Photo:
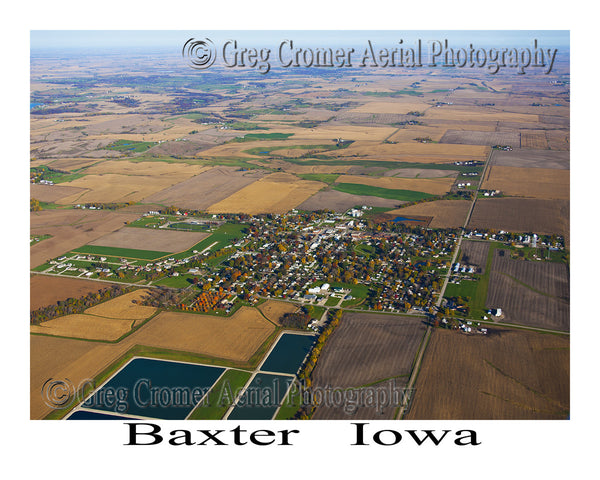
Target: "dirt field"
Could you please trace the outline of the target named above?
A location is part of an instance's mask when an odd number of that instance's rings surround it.
[[[540,234],[551,234],[555,233],[564,236],[568,243],[569,225],[569,202],[565,200],[551,200],[516,198],[496,198],[494,199],[477,199],[468,227],[473,228],[484,228],[517,232],[534,232]]]
[[[460,263],[477,266],[476,274],[484,274],[489,252],[489,243],[484,241],[463,240],[461,244],[461,256],[459,260]]]
[[[402,390],[406,384],[406,379],[402,377],[382,382],[370,387],[359,389],[354,389],[352,394],[346,393],[346,398],[337,399],[335,395],[325,396],[312,416],[313,420],[343,420],[347,421],[364,420],[393,420],[402,398]],[[397,397],[400,401],[396,401],[393,392],[397,392]],[[373,399],[379,399],[379,404]]]
[[[45,202],[55,202],[66,197],[78,194],[83,194],[87,190],[81,188],[58,185],[30,184],[30,197]]]
[[[471,202],[466,200],[438,200],[440,201],[425,202],[391,211],[386,213],[393,215],[399,215],[403,216],[410,215],[430,216],[434,218],[429,225],[432,228],[454,228],[463,226],[469,210]]]
[[[229,317],[172,312],[162,312],[136,333],[135,338],[136,343],[155,347],[192,352],[222,358],[239,361],[247,361],[274,330],[275,326],[261,315],[256,309],[249,307],[241,307],[233,316]]]
[[[459,120],[474,121],[488,121],[493,122],[504,121],[508,121],[528,123],[538,123],[538,115],[513,113],[497,111],[480,107],[464,107],[456,105],[444,106],[438,108],[433,108],[426,111],[425,120],[432,119],[450,119],[455,121]]]
[[[239,190],[266,176],[268,172],[264,170],[241,171],[234,167],[216,167],[171,187],[167,188],[144,199],[144,203],[150,203],[154,202],[162,204],[175,205],[184,208],[199,209],[203,210],[215,203],[225,199]]]
[[[302,180],[290,174],[281,172],[269,175],[247,186],[225,199],[212,205],[206,210],[210,213],[246,213],[250,214],[267,213],[284,213],[296,207],[325,186],[322,182]]]
[[[389,177],[377,177],[353,175],[341,175],[336,181],[339,183],[349,183],[360,184],[391,189],[399,189],[423,192],[435,195],[442,195],[448,192],[454,182],[454,178],[417,179]]]
[[[377,197],[364,195],[355,195],[328,189],[325,189],[317,193],[296,207],[300,210],[313,211],[328,209],[337,212],[344,212],[356,206],[367,206],[395,208],[404,202],[390,199],[385,199]]]
[[[514,149],[511,151],[505,151],[495,150],[492,154],[491,165],[505,166],[510,167],[536,168],[551,169],[564,169],[568,170],[570,167],[570,156],[569,152],[565,152],[550,150],[536,150]]]
[[[425,354],[415,386],[414,400],[405,418],[409,420],[474,419],[566,419],[570,410],[569,371],[569,337],[497,328],[489,328],[489,335],[466,335],[455,331],[435,329]]]
[[[487,308],[501,308],[504,315],[503,321],[509,323],[517,323],[531,326],[565,331],[569,331],[570,322],[569,311],[569,281],[567,267],[561,263],[540,262],[510,259],[507,255],[499,256],[500,250],[495,250],[486,304]]]
[[[325,152],[324,155],[339,157],[346,157],[355,155],[376,157],[389,155],[402,156],[415,156],[414,162],[419,162],[417,156],[432,157],[451,157],[453,160],[458,158],[469,157],[470,160],[479,159],[484,159],[488,151],[489,147],[481,145],[467,145],[409,142],[393,144],[385,144],[376,142],[358,141],[348,147],[341,150],[336,150],[333,152]],[[449,163],[443,161],[438,163]]]
[[[187,232],[164,229],[136,228],[137,227],[124,227],[114,232],[88,243],[92,245],[122,248],[138,248],[146,250],[166,252],[178,252],[186,250],[210,235],[209,233],[197,232]]]
[[[568,200],[570,197],[570,171],[562,169],[524,168],[493,165],[489,168],[482,185],[483,189],[499,190],[506,195],[531,198],[554,199],[559,199]]]
[[[520,134],[517,132],[492,132],[474,131],[452,130],[448,130],[441,139],[440,143],[452,144],[475,145],[485,145],[489,146],[496,145],[509,145],[514,148],[520,146]]]
[[[456,178],[458,172],[450,170],[427,169],[415,168],[401,168],[399,169],[394,169],[386,171],[382,176],[389,177],[416,178]]]
[[[545,132],[530,132],[521,132],[521,148],[530,149],[539,149],[543,150],[548,149],[548,145],[546,137]]]
[[[112,284],[75,278],[46,276],[44,275],[30,275],[30,310],[35,310],[41,307],[52,305],[61,300],[65,300],[68,298],[76,298],[91,292],[96,292]]]
[[[84,313],[88,315],[95,315],[105,317],[120,319],[137,320],[148,318],[157,311],[155,307],[140,305],[138,302],[147,295],[148,290],[144,289],[140,289],[125,294],[102,303],[87,309]]]
[[[140,216],[135,213],[123,213],[119,211],[97,210],[93,211],[89,210],[73,209],[69,210],[47,210],[30,213],[30,232],[37,235],[48,234],[53,235],[53,237],[30,247],[30,267],[34,267],[43,264],[49,259],[56,257],[68,251],[95,240],[100,237],[117,230],[123,226],[125,222],[131,222]]]
[[[426,328],[420,319],[402,316],[352,312],[344,314],[341,322],[329,339],[322,352],[313,375],[313,383],[320,386],[345,387],[357,387],[388,378],[410,374],[414,358]]]
[[[292,313],[299,309],[297,306],[291,303],[278,301],[269,299],[265,303],[261,304],[258,308],[263,314],[267,318],[275,324],[280,325],[280,318],[286,313]]]

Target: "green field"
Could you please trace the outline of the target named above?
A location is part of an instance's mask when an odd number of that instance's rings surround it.
[[[206,231],[210,229],[210,225],[206,224],[195,224],[184,222],[175,223],[169,224],[167,228],[176,230],[191,231]]]
[[[125,152],[131,152],[138,153],[143,152],[154,146],[158,144],[157,142],[139,142],[127,140],[118,140],[107,146],[103,148],[116,151]]]
[[[250,372],[229,369],[225,372],[209,392],[206,399],[201,402],[193,411],[188,418],[190,420],[220,420],[225,414],[235,399],[238,393],[248,381],[251,375]]]
[[[73,173],[67,173],[53,170],[49,167],[45,165],[30,168],[30,172],[34,172],[40,174],[39,180],[46,180],[51,181],[55,184],[58,184],[75,180],[84,176],[83,174]]]
[[[247,142],[259,140],[285,140],[294,135],[293,133],[279,133],[273,132],[275,133],[266,133],[246,134],[242,137],[237,137],[232,140],[232,142]]]
[[[298,177],[307,180],[315,181],[319,181],[325,183],[330,184],[334,183],[339,176],[339,174],[320,174],[297,174]]]
[[[340,183],[331,187],[335,190],[350,194],[374,196],[376,197],[396,200],[401,201],[416,201],[435,197],[436,196],[422,192],[398,189],[390,189],[359,184],[345,183]]]
[[[147,260],[155,260],[170,255],[170,252],[156,251],[122,248],[98,246],[92,245],[85,245],[71,251],[74,253],[93,255],[98,255],[122,258],[127,258]]]

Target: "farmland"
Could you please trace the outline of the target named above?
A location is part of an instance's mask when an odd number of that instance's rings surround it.
[[[546,234],[556,233],[565,236],[568,240],[569,224],[569,200],[557,200],[514,198],[501,198],[477,199],[468,227],[494,229],[516,232],[536,232]]]
[[[492,165],[485,177],[482,187],[483,189],[498,190],[502,191],[506,195],[520,197],[550,199],[559,199],[568,200],[570,197],[570,171],[563,169],[526,168]]]
[[[335,330],[322,353],[314,373],[314,386],[330,386],[336,388],[361,387],[395,377],[402,377],[410,374],[416,353],[425,331],[425,326],[420,320],[408,317],[357,313],[345,313],[339,327]]]
[[[415,395],[409,411],[404,418],[410,420],[429,419],[565,419],[569,414],[569,337],[490,327],[488,335],[466,335],[454,331],[438,329],[434,331],[428,346],[415,387]]]
[[[495,250],[486,304],[491,308],[502,308],[504,316],[504,322],[565,331],[569,331],[569,280],[566,266],[562,263],[516,260],[509,258],[506,254],[502,255],[503,250]]]
[[[569,414],[570,246],[570,80],[568,56],[562,52],[551,75],[519,75],[509,69],[497,76],[475,69],[384,70],[368,68],[271,70],[267,77],[243,68],[234,72],[217,62],[205,76],[182,67],[180,55],[33,55],[31,60],[30,161],[30,234],[41,239],[30,246],[31,418],[60,418],[65,412],[49,410],[38,393],[49,378],[106,382],[123,366],[144,363],[179,370],[156,359],[190,363],[179,385],[189,385],[189,374],[208,375],[204,387],[237,389],[275,381],[286,388],[315,340],[301,376],[316,388],[356,396],[344,405],[292,403],[279,410],[278,418],[351,419],[395,419],[400,399],[382,405],[362,404],[358,397],[401,390],[416,378],[416,394],[405,419],[564,418]],[[168,418],[272,418],[279,401],[264,411],[221,404],[213,397],[206,408],[191,408]],[[112,297],[93,295],[109,285]],[[535,329],[550,329],[554,335],[543,335]]]
[[[208,233],[194,232],[180,232],[163,229],[139,229],[128,227],[124,227],[108,235],[102,237],[88,244],[91,245],[105,247],[121,248],[125,249],[133,245],[144,245],[145,249],[163,252],[177,252],[186,250],[210,235]]]

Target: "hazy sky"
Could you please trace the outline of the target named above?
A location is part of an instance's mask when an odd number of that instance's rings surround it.
[[[297,30],[273,31],[193,31],[185,30],[177,31],[159,30],[155,31],[135,30],[126,31],[114,30],[31,30],[31,50],[76,47],[90,49],[108,49],[134,47],[149,47],[181,48],[187,39],[208,37],[218,45],[229,39],[248,42],[255,47],[278,45],[283,40],[290,39],[308,46],[334,47],[348,45],[362,45],[368,40],[389,45],[402,39],[405,44],[420,39],[424,41],[447,39],[451,42],[464,47],[470,43],[479,46],[517,46],[526,47],[531,45],[535,38],[542,46],[569,46],[569,31],[562,30],[474,31],[434,31],[420,30],[374,31],[370,30],[358,31],[303,31]]]

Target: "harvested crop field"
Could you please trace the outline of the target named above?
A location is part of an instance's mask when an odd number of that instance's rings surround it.
[[[90,315],[97,315],[103,317],[134,320],[139,320],[148,318],[157,311],[155,307],[141,305],[139,302],[147,295],[148,289],[141,289],[130,292],[89,308],[85,310],[85,314]]]
[[[568,200],[570,197],[570,171],[562,169],[524,168],[493,165],[489,169],[484,179],[482,186],[483,189],[499,190],[506,195],[532,198],[555,199],[561,199]]]
[[[246,362],[256,351],[275,329],[274,325],[265,318],[257,309],[249,307],[242,307],[230,317],[189,313],[169,312],[162,312],[135,333],[135,343],[149,346],[191,352],[235,361]]]
[[[501,256],[502,250],[495,250],[486,303],[487,308],[501,308],[504,316],[503,321],[507,323],[516,323],[536,327],[565,331],[569,331],[570,322],[569,293],[569,279],[566,265],[562,263],[528,261],[511,259],[507,255]]]
[[[197,175],[212,168],[205,166],[192,164],[155,161],[149,161],[135,162],[127,160],[106,160],[86,168],[83,173],[88,174],[116,174],[140,176],[141,175],[151,175],[155,176],[162,175],[174,175],[181,176],[181,180]]]
[[[265,317],[275,324],[280,325],[280,318],[286,313],[293,313],[299,308],[294,304],[287,302],[278,301],[269,299],[264,303],[257,307],[262,313]]]
[[[113,341],[130,331],[133,326],[133,320],[110,318],[95,315],[79,314],[72,314],[46,321],[38,325],[30,325],[30,332],[32,333],[83,339]]]
[[[137,303],[148,291],[143,289],[125,294],[89,308],[81,314],[72,314],[59,317],[43,322],[39,325],[30,325],[30,332],[34,333],[83,339],[113,341],[130,331],[135,326],[135,321],[147,319],[156,312],[156,307],[144,306]]]
[[[358,389],[353,389],[351,394],[346,391],[345,398],[340,403],[335,394],[324,395],[312,417],[315,420],[345,420],[349,421],[360,420],[379,420],[394,419],[397,410],[402,401],[402,390],[406,384],[406,378],[394,378],[369,387]]]
[[[410,374],[415,356],[426,329],[425,324],[418,318],[395,315],[353,312],[344,314],[340,323],[327,342],[318,360],[313,376],[313,383],[317,386],[338,388],[362,386],[393,377],[405,376]]]
[[[144,199],[144,203],[156,203],[170,205],[176,205],[182,208],[198,209],[202,210],[206,209],[211,205],[225,199],[241,189],[268,175],[269,171],[259,170],[243,171],[234,167],[216,167],[171,187],[167,188]]]
[[[563,235],[568,242],[569,226],[569,200],[551,200],[516,198],[477,199],[468,227],[473,228],[483,228],[501,230],[513,232],[534,232],[540,234],[554,234]]]
[[[477,270],[476,273],[480,274],[484,274],[487,261],[490,243],[486,241],[463,240],[461,244],[461,252],[460,263],[477,266]]]
[[[520,146],[520,134],[517,132],[495,132],[477,131],[455,130],[447,130],[441,139],[439,143],[446,144],[487,145],[487,146],[498,145],[509,145],[513,147],[517,147]]]
[[[470,208],[471,202],[467,200],[440,200],[436,201],[426,202],[394,210],[386,213],[390,215],[398,215],[402,216],[411,215],[434,217],[428,227],[435,228],[455,228],[463,226]]]
[[[570,152],[566,151],[544,150],[538,150],[514,149],[511,151],[494,150],[489,165],[513,167],[553,169],[564,169],[568,170],[570,167]]]
[[[456,178],[458,172],[451,170],[426,169],[418,168],[400,168],[386,171],[382,176],[389,177],[416,178],[424,179],[431,178]]]
[[[427,347],[415,387],[415,394],[412,405],[404,418],[408,420],[441,419],[564,419],[568,417],[570,406],[570,357],[569,337],[490,327],[488,335],[467,335],[449,330],[435,329]]]
[[[356,195],[329,189],[325,189],[317,193],[296,207],[298,210],[315,211],[326,209],[332,210],[336,212],[344,212],[356,206],[368,206],[394,208],[399,206],[402,202],[391,199],[386,199],[368,195]]]
[[[269,175],[240,190],[227,198],[210,206],[207,210],[210,213],[245,213],[249,214],[270,213],[284,213],[296,207],[325,186],[325,183],[314,181],[302,180],[293,175],[281,172]]]
[[[35,310],[42,307],[56,304],[57,301],[64,300],[68,298],[77,298],[91,292],[97,292],[112,284],[102,282],[102,283],[89,280],[74,278],[49,276],[43,275],[30,275],[30,310]]]
[[[128,175],[112,174],[91,174],[66,183],[64,185],[86,189],[85,193],[77,193],[61,199],[58,203],[65,204],[122,202],[136,202],[156,192],[185,180],[190,175],[178,173],[158,175]]]
[[[488,151],[489,147],[481,145],[469,145],[430,143],[409,142],[393,144],[386,144],[364,141],[366,142],[356,142],[344,149],[327,152],[324,155],[339,157],[344,157],[356,155],[363,156],[395,155],[399,157],[410,156],[437,157],[451,157],[453,161],[461,158],[470,160],[479,159],[484,159]],[[397,161],[419,162],[419,159],[407,160],[399,160]],[[449,163],[439,159],[430,163]]]
[[[73,187],[61,185],[54,185],[32,184],[30,186],[30,197],[45,202],[56,202],[61,199],[72,195],[84,193],[86,190],[82,188]]]
[[[209,233],[197,232],[187,232],[162,229],[124,227],[114,232],[88,243],[90,245],[123,248],[142,248],[145,250],[169,252],[178,252],[186,250],[210,235]]]
[[[31,268],[35,267],[44,263],[49,259],[56,257],[64,253],[117,230],[123,226],[125,222],[131,222],[140,216],[134,213],[123,213],[119,211],[71,209],[67,210],[47,210],[30,213],[30,233],[38,235],[49,234],[53,237],[30,247],[30,264]]]
[[[435,195],[442,195],[448,192],[454,182],[454,178],[417,179],[394,177],[376,177],[356,175],[342,175],[335,181],[338,183],[349,183],[367,185],[380,188],[409,190],[427,193]]]
[[[548,143],[546,137],[545,132],[525,132],[525,131],[521,133],[521,148],[530,149],[538,149],[543,150],[548,149]]]

